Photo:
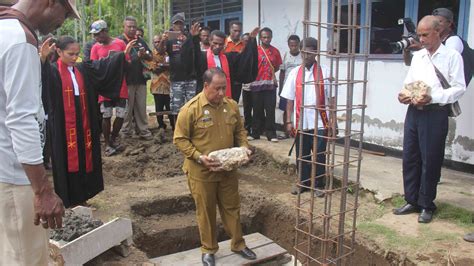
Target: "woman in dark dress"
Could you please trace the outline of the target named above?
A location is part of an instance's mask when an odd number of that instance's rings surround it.
[[[72,37],[64,36],[59,38],[57,45],[47,40],[41,48],[40,54],[42,63],[42,82],[44,97],[48,99],[47,106],[49,132],[52,140],[51,147],[52,164],[54,184],[56,193],[60,196],[66,207],[82,204],[104,189],[103,180],[100,141],[100,127],[97,114],[97,93],[110,98],[116,98],[119,94],[123,75],[127,65],[126,56],[135,42],[128,43],[125,53],[117,53],[99,61],[76,63],[80,52],[80,45]],[[55,49],[59,57],[56,63],[50,63],[47,59],[49,52]]]

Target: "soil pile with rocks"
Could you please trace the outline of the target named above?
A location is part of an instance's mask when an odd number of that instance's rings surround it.
[[[108,179],[113,182],[121,180],[145,181],[175,177],[183,174],[182,166],[183,162],[183,154],[172,144],[172,132],[168,130],[156,129],[151,129],[154,134],[153,139],[148,141],[137,138],[122,139],[122,143],[126,148],[124,152],[116,156],[107,157],[103,162],[103,171],[106,178],[112,177]]]
[[[70,210],[67,210],[63,219],[63,227],[59,229],[51,230],[50,233],[50,239],[58,241],[70,242],[91,231],[103,225],[102,221],[95,219],[87,215],[78,214]]]

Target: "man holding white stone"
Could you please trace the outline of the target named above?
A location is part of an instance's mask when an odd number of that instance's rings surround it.
[[[446,137],[448,132],[448,124],[449,104],[453,103],[460,99],[466,89],[464,78],[462,57],[459,53],[446,47],[441,43],[439,19],[434,16],[425,16],[418,24],[417,33],[423,48],[415,53],[408,74],[403,84],[407,85],[417,81],[423,81],[430,89],[416,97],[412,97],[403,91],[397,96],[400,103],[409,105],[404,124],[403,159],[403,175],[405,198],[407,204],[392,211],[396,215],[402,215],[416,212],[420,212],[418,220],[419,223],[429,223],[436,208],[434,201],[436,197],[437,187],[440,176],[444,155]],[[436,72],[436,67],[449,84],[448,88],[444,89]]]
[[[231,250],[250,260],[256,259],[255,253],[246,246],[240,222],[240,198],[238,190],[238,177],[236,171],[216,171],[223,165],[210,154],[214,151],[236,147],[240,147],[246,151],[248,156],[252,154],[248,147],[247,136],[237,103],[225,97],[225,93],[227,85],[226,74],[219,68],[210,68],[203,74],[204,90],[186,103],[179,112],[174,133],[174,144],[185,154],[185,161],[183,167],[188,179],[188,184],[196,205],[196,212],[201,241],[202,261],[204,265],[215,265],[214,254],[218,251],[216,220],[216,205],[218,205],[222,222],[226,231],[231,238]]]

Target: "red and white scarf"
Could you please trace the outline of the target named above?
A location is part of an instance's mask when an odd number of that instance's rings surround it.
[[[327,129],[328,127],[328,118],[327,113],[325,107],[325,94],[323,78],[322,70],[320,66],[314,65],[313,70],[313,79],[315,83],[316,91],[318,95],[317,98],[318,99],[317,106],[324,128]],[[297,128],[299,124],[300,116],[300,109],[302,104],[303,72],[305,66],[303,65],[299,67],[297,75],[296,83],[295,104],[295,111],[296,115],[295,124],[295,128]]]
[[[228,98],[232,98],[231,88],[230,75],[230,71],[228,62],[227,58],[224,53],[221,52],[218,56],[221,64],[221,68],[226,75],[226,95]],[[217,65],[215,61],[215,56],[211,49],[209,48],[206,52],[208,68],[209,69],[217,67]]]
[[[75,67],[74,72],[75,78],[79,88],[79,92],[80,110],[76,110],[75,101],[74,86],[72,78],[67,65],[60,60],[57,63],[61,79],[62,85],[63,102],[65,119],[65,130],[67,149],[68,172],[79,172],[79,161],[77,127],[76,111],[80,111],[82,115],[82,124],[84,135],[86,167],[86,173],[90,173],[93,169],[92,156],[92,139],[87,104],[87,93],[85,87],[84,80],[81,73]]]

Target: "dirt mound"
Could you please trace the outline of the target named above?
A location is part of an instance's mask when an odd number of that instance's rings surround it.
[[[172,132],[160,129],[152,130],[154,136],[152,140],[146,141],[135,137],[122,140],[121,144],[127,147],[121,154],[104,159],[103,172],[108,176],[112,176],[119,180],[126,181],[147,181],[157,179],[168,178],[184,174],[181,168],[183,161],[183,155],[172,143]]]

